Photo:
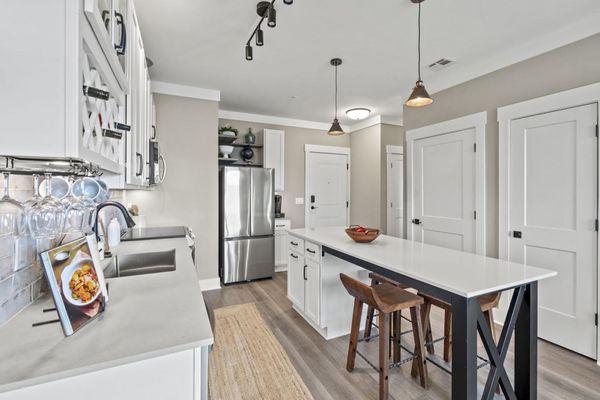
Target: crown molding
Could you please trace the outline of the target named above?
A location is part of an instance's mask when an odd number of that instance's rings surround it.
[[[313,121],[266,115],[240,112],[225,110],[219,110],[219,118],[233,120],[258,123],[266,124],[279,125],[291,127],[295,127],[328,131],[331,127],[331,123]],[[344,131],[350,130],[348,126],[341,126]]]
[[[368,127],[380,124],[385,124],[392,125],[403,126],[403,121],[402,117],[384,116],[380,115],[376,115],[361,121],[359,121],[349,127],[349,132],[352,132],[367,128]]]
[[[239,112],[227,110],[219,110],[219,118],[224,119],[257,123],[295,127],[328,131],[330,127],[331,123],[297,119],[258,114]],[[347,133],[349,133],[375,125],[380,124],[385,124],[403,126],[403,121],[401,117],[396,117],[376,115],[351,125],[342,125],[342,129]]]
[[[528,41],[524,41],[521,45],[487,57],[481,60],[454,65],[454,69],[448,69],[448,73],[443,75],[426,77],[426,83],[430,93],[435,93],[458,85],[531,58],[589,37],[600,32],[600,13],[594,13],[577,22],[555,30],[547,34]]]
[[[164,94],[205,100],[216,101],[220,101],[220,91],[218,90],[208,89],[197,87],[177,84],[159,81],[151,81],[151,89],[153,93]]]

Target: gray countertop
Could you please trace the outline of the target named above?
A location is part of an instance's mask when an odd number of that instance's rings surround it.
[[[208,346],[213,343],[213,336],[207,312],[186,238],[125,242],[112,252],[117,255],[169,250],[176,249],[176,271],[109,279],[109,302],[105,313],[73,336],[65,337],[59,322],[32,328],[33,323],[56,318],[56,313],[42,313],[43,308],[55,307],[49,295],[37,301],[0,328],[0,393],[155,357],[198,347]]]

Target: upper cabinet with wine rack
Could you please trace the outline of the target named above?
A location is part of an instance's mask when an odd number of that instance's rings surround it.
[[[0,125],[0,155],[39,157],[63,157],[76,158],[99,165],[108,175],[121,177],[125,183],[128,170],[141,170],[144,162],[130,155],[130,143],[142,135],[140,142],[148,139],[148,121],[139,121],[139,104],[132,104],[132,92],[139,92],[140,80],[132,78],[132,60],[129,36],[139,37],[139,32],[130,32],[133,17],[133,0],[54,0],[34,1],[8,0],[2,4],[6,15],[20,18],[7,17],[0,27],[0,46],[3,50],[3,60],[0,73],[5,83],[0,94],[0,107],[2,114]],[[145,92],[149,85],[148,74],[143,84]],[[134,185],[142,186],[145,182],[140,178]]]

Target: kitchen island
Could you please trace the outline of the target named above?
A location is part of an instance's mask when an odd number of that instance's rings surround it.
[[[294,260],[310,253],[313,260],[317,254],[320,262],[312,275],[317,277],[331,275],[327,269],[331,266],[341,269],[359,268],[377,273],[452,304],[452,399],[474,399],[478,397],[477,378],[477,338],[479,333],[492,366],[488,380],[483,390],[483,398],[491,398],[499,382],[508,393],[507,398],[528,399],[537,399],[537,281],[557,275],[554,271],[382,235],[372,243],[364,244],[356,243],[346,236],[343,226],[323,228],[289,230],[291,256],[288,275],[288,296],[294,299],[300,291],[295,289],[300,266],[306,283],[308,262],[293,264]],[[499,343],[493,342],[477,300],[480,295],[514,289],[512,298]],[[322,314],[320,318],[308,322],[321,322],[323,308],[329,309],[333,306],[322,299],[331,292],[334,282],[330,276],[328,281],[316,281],[317,290],[306,290],[311,284],[305,283],[303,317],[311,316],[306,311],[310,303],[306,297],[317,297],[317,305],[312,308]],[[515,340],[515,371],[514,388],[504,367],[504,361],[514,329]]]
[[[65,337],[59,322],[33,327],[34,323],[55,319],[56,312],[43,312],[55,306],[50,296],[40,299],[0,328],[0,399],[22,400],[84,397],[89,400],[130,398],[135,399],[160,399],[171,398],[197,400],[206,398],[208,351],[214,340],[210,323],[198,281],[196,270],[186,238],[135,241],[123,243],[113,251],[113,258],[103,261],[103,266],[109,266],[113,259],[133,254],[142,257],[147,253],[166,252],[174,253],[175,271],[107,279],[110,297],[105,313],[73,336]]]

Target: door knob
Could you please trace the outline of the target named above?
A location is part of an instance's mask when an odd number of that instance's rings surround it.
[[[416,225],[420,225],[421,223],[420,219],[412,219],[412,223]]]
[[[311,208],[311,210],[317,209],[318,207],[313,206],[309,207]]]
[[[513,231],[513,237],[516,238],[520,238],[518,239],[522,238],[522,232],[520,231]]]

